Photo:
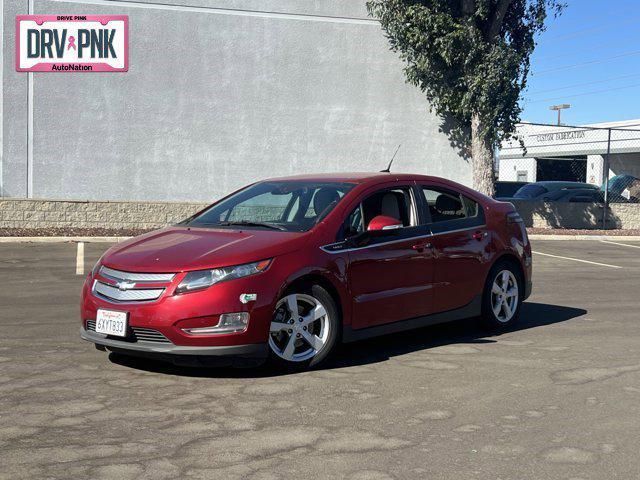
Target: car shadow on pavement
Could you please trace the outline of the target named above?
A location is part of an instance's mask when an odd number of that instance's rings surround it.
[[[492,337],[567,321],[585,315],[587,311],[579,308],[531,302],[525,302],[522,306],[519,321],[514,325],[497,332],[489,332],[481,327],[477,318],[472,318],[383,336],[342,345],[331,360],[321,366],[320,370],[325,370],[372,364],[386,361],[393,357],[417,351],[427,351],[432,348],[458,344],[483,344],[496,342]],[[257,366],[249,368],[213,367],[202,367],[180,366],[154,360],[132,357],[111,353],[109,358],[113,363],[132,368],[157,373],[193,377],[226,378],[260,378],[281,376],[297,373],[268,365]]]
[[[428,349],[459,344],[479,344],[496,343],[493,337],[567,321],[584,315],[588,312],[583,309],[542,303],[526,302],[522,304],[519,321],[510,327],[494,332],[489,331],[482,326],[478,318],[471,318],[371,339],[343,345],[341,354],[336,355],[331,365],[324,368],[337,368],[381,362],[393,357],[417,351],[424,351],[428,353]],[[510,340],[516,339],[515,335],[511,336]]]

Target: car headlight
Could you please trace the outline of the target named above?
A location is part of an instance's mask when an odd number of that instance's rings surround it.
[[[92,278],[95,277],[99,270],[101,266],[101,261],[104,256],[105,255],[101,256],[95,264],[91,271],[91,276]]]
[[[244,277],[259,273],[267,269],[271,262],[270,259],[252,263],[208,270],[193,271],[188,273],[180,283],[176,289],[175,293],[185,293],[206,288],[220,282]]]

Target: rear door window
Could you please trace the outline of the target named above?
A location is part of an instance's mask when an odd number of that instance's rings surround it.
[[[449,231],[470,228],[485,225],[485,220],[484,215],[481,207],[476,201],[456,191],[450,189],[433,186],[422,186],[421,189],[428,221],[434,234]]]

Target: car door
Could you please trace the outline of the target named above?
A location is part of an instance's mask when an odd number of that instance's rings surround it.
[[[348,215],[345,223],[350,245],[348,252],[348,281],[352,297],[352,328],[359,329],[425,315],[432,311],[432,292],[433,268],[431,250],[429,246],[429,232],[421,219],[416,200],[416,192],[411,184],[378,189],[365,195]],[[403,227],[396,230],[367,232],[368,223],[378,215],[397,218]]]
[[[482,293],[486,272],[491,250],[491,236],[486,226],[484,213],[481,206],[478,202],[456,190],[444,185],[427,183],[419,185],[419,189],[432,236],[431,240],[434,270],[433,313],[451,310],[465,306]]]

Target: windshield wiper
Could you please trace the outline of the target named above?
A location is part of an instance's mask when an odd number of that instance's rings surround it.
[[[285,227],[278,225],[270,223],[264,222],[242,221],[222,221],[217,225],[228,226],[255,226],[268,228],[283,231],[288,231]]]

